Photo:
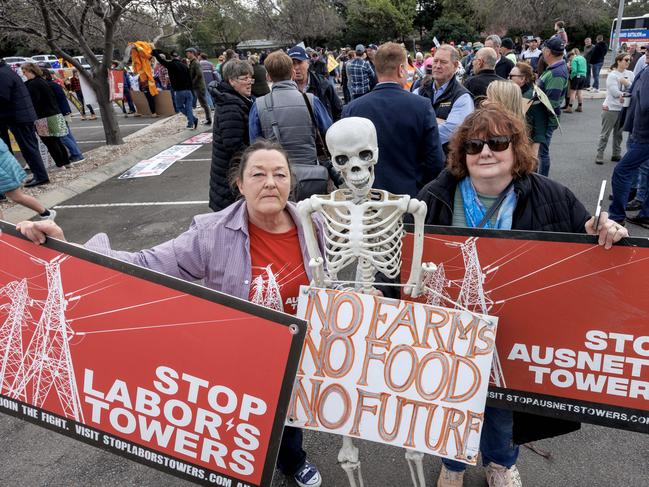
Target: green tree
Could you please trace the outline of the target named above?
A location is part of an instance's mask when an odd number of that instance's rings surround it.
[[[463,40],[470,41],[477,39],[478,33],[471,24],[456,14],[449,14],[451,15],[441,17],[436,20],[429,32],[429,37],[431,41],[434,36],[441,42],[445,42],[454,41],[458,43]]]
[[[396,4],[389,0],[352,0],[348,3],[347,12],[347,38],[351,43],[360,42],[378,42],[400,38],[409,34],[412,29],[412,22],[415,14],[414,1],[408,0]],[[412,5],[408,12],[406,5]]]
[[[423,36],[424,30],[429,30],[437,18],[441,17],[444,9],[442,2],[439,0],[419,0],[417,3],[416,15],[413,22],[415,28],[418,29],[420,36]]]

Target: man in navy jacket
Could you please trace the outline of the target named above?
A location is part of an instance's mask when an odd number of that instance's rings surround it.
[[[429,99],[405,91],[407,58],[405,49],[397,43],[387,43],[380,46],[375,56],[375,66],[379,82],[372,92],[354,100],[343,109],[343,118],[352,116],[366,118],[372,121],[376,128],[379,148],[378,163],[376,167],[374,188],[385,190],[395,194],[407,194],[414,197],[425,184],[436,177],[443,168],[445,159],[440,142],[435,114]]]
[[[24,158],[33,174],[33,178],[26,182],[25,187],[31,187],[49,183],[49,178],[39,150],[38,140],[34,126],[34,122],[37,118],[29,93],[21,78],[0,58],[0,136],[4,141],[11,151],[11,144],[8,133],[9,129],[13,134]]]

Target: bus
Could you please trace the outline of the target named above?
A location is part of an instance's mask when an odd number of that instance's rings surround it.
[[[649,44],[649,13],[642,16],[634,17],[623,17],[622,19],[620,35],[620,41],[619,46],[623,43],[629,44],[630,43]],[[617,17],[612,21],[612,26],[610,38],[610,43],[611,49],[615,44],[615,37],[617,25]]]

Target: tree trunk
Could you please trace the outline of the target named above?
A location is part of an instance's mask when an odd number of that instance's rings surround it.
[[[95,75],[92,84],[95,91],[98,103],[100,107],[101,117],[107,145],[119,145],[124,143],[121,134],[116,115],[113,110],[112,102],[110,100],[110,92],[106,68],[103,64]]]

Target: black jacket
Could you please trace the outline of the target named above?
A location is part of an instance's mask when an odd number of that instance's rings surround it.
[[[71,114],[71,109],[67,98],[63,89],[59,84],[52,80],[48,80],[47,82],[50,87],[55,95],[58,107],[61,114],[65,116]]]
[[[606,55],[608,51],[608,45],[603,41],[601,41],[596,43],[590,53],[590,64],[598,64],[603,63]]]
[[[249,113],[253,101],[238,94],[229,83],[223,81],[219,84],[211,83],[209,89],[215,104],[213,127],[212,158],[210,176],[209,205],[213,211],[219,211],[235,202],[235,197],[230,188],[228,181],[230,166],[233,156],[242,151],[249,145],[248,124]]]
[[[37,118],[30,95],[25,85],[18,75],[7,65],[5,61],[0,60],[0,124],[27,123],[33,123]]]
[[[39,119],[52,116],[61,113],[58,106],[55,93],[53,91],[46,80],[40,77],[36,77],[26,81],[25,84],[31,97],[36,114]]]
[[[492,81],[499,80],[504,80],[504,78],[498,76],[494,70],[484,69],[477,74],[471,77],[465,82],[465,86],[471,93],[476,102],[478,98],[486,96],[486,91],[488,86]]]
[[[251,90],[253,96],[258,97],[264,96],[270,92],[267,80],[267,72],[264,66],[260,64],[253,65],[253,74],[254,82]]]
[[[495,73],[499,76],[504,79],[508,79],[509,74],[514,67],[514,63],[509,59],[502,55],[496,64],[495,69]]]
[[[342,108],[342,102],[336,93],[334,88],[325,78],[313,71],[309,71],[309,84],[307,88],[307,92],[312,94],[318,98],[323,104],[334,122],[341,118]]]
[[[189,68],[178,59],[169,60],[160,58],[161,51],[156,49],[151,52],[157,60],[159,62],[168,70],[169,78],[171,86],[174,91],[192,90],[192,81],[190,75]]]
[[[590,215],[569,189],[548,178],[533,173],[515,180],[514,189],[518,198],[512,221],[512,229],[574,233],[585,233],[584,226]],[[425,223],[429,225],[451,225],[455,192],[460,181],[445,169],[437,179],[429,182],[416,197],[426,203],[428,208]],[[521,444],[572,432],[580,428],[580,423],[553,418],[539,416],[527,413],[514,412],[514,443]]]

